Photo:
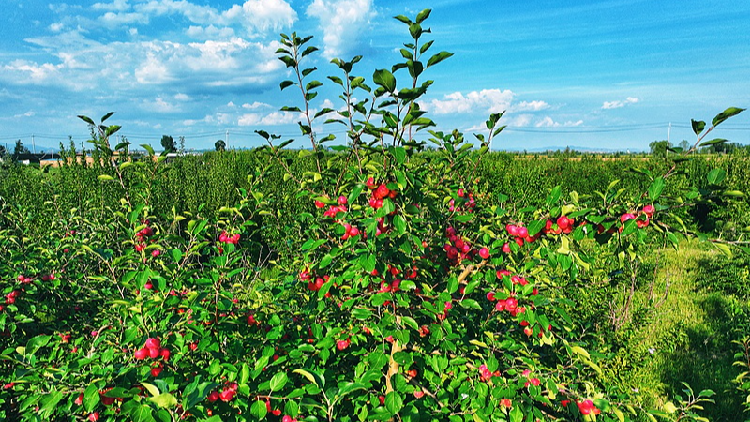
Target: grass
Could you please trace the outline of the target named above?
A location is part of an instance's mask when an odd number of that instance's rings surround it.
[[[618,333],[620,348],[609,366],[617,383],[639,395],[644,408],[662,409],[668,401],[676,403],[676,395],[682,393],[682,382],[688,383],[696,393],[705,389],[714,390],[715,403],[708,403],[700,414],[714,422],[731,422],[743,420],[742,398],[731,381],[740,373],[732,364],[736,346],[730,342],[743,336],[749,301],[725,293],[709,292],[698,287],[711,282],[703,278],[712,277],[700,268],[704,263],[721,258],[716,252],[697,242],[684,242],[679,250],[667,249],[658,251],[658,263],[652,279],[645,283],[641,283],[634,299],[632,321]]]

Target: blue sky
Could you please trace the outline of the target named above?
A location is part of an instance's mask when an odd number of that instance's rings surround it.
[[[435,81],[421,104],[442,131],[457,128],[468,133],[478,132],[489,112],[507,111],[502,121],[508,128],[494,143],[492,148],[514,150],[572,146],[595,148],[643,150],[654,140],[666,139],[670,121],[672,142],[695,139],[689,128],[690,118],[708,120],[729,106],[750,107],[750,2],[664,1],[629,0],[558,2],[440,0],[403,2],[374,0],[120,0],[55,2],[0,0],[0,143],[12,144],[18,138],[31,148],[32,134],[38,148],[55,148],[70,136],[79,144],[88,139],[86,125],[74,116],[82,113],[95,118],[113,110],[111,123],[124,126],[120,133],[134,143],[158,144],[162,135],[184,136],[189,149],[211,148],[216,140],[228,137],[229,147],[246,148],[260,145],[263,140],[252,131],[261,129],[288,137],[296,136],[299,114],[279,112],[282,105],[300,105],[291,88],[281,93],[277,85],[289,75],[275,55],[280,32],[315,36],[312,42],[322,50],[308,63],[319,68],[315,78],[326,83],[325,75],[339,75],[329,59],[365,55],[353,72],[371,80],[373,69],[391,66],[401,58],[397,50],[408,38],[406,27],[392,18],[400,13],[412,17],[426,7],[434,10],[425,25],[431,27],[432,52],[445,50],[456,54],[424,74]],[[750,114],[741,114],[718,128],[715,136],[750,144]],[[343,106],[332,83],[328,82],[311,105],[317,109]],[[330,132],[344,138],[338,126],[316,126],[320,137]],[[301,136],[297,146],[308,147]]]

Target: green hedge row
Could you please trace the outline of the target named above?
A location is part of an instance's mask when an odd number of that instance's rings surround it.
[[[262,178],[259,185],[263,194],[275,203],[275,215],[263,217],[263,235],[270,248],[280,251],[295,245],[299,228],[292,225],[292,220],[284,217],[305,210],[312,211],[314,205],[287,194],[294,191],[294,179],[284,181],[285,169],[262,152],[255,150],[210,152],[200,156],[185,156],[159,165],[161,169],[149,181],[152,194],[148,200],[155,214],[167,218],[175,213],[201,213],[206,216],[214,216],[222,206],[236,204],[241,198],[241,189],[250,190],[254,178]],[[494,199],[502,193],[521,206],[541,205],[552,187],[562,186],[566,195],[573,191],[594,196],[596,191],[604,191],[612,181],[619,180],[618,186],[630,192],[646,192],[651,182],[649,174],[658,175],[667,173],[675,162],[654,158],[627,158],[607,159],[596,157],[570,158],[552,158],[541,156],[519,156],[502,153],[490,153],[480,161],[477,170],[477,183],[471,190]],[[120,199],[126,195],[119,183],[101,182],[97,177],[103,173],[113,173],[110,168],[99,166],[70,165],[41,171],[34,168],[7,164],[0,168],[0,198],[8,203],[17,204],[30,212],[29,218],[40,231],[53,213],[94,208],[103,211],[118,209]],[[680,171],[673,174],[664,195],[672,195],[685,186],[706,187],[709,182],[706,175],[716,167],[726,172],[723,184],[735,190],[750,192],[750,167],[746,158],[726,156],[713,158],[700,157],[679,164]],[[701,225],[703,229],[720,231],[735,238],[750,224],[747,196],[698,208],[689,215],[683,215],[688,225]],[[308,152],[289,150],[286,155],[289,168],[298,175],[315,169],[315,162]],[[125,186],[134,191],[140,188],[135,181],[125,180]],[[429,160],[432,153],[426,152],[413,158]]]

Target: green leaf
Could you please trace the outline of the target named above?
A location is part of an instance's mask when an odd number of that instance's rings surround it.
[[[83,404],[87,412],[93,411],[100,400],[99,390],[97,385],[92,383],[88,386],[84,392]]]
[[[26,344],[25,349],[25,354],[31,355],[35,353],[38,349],[48,344],[52,336],[48,335],[41,335],[43,336],[38,336],[30,339]]]
[[[716,115],[713,120],[712,123],[714,127],[718,125],[726,120],[731,117],[745,111],[745,109],[733,107],[730,107],[723,112]]]
[[[94,121],[90,118],[87,116],[83,115],[79,115],[76,117],[78,117],[88,124],[91,125],[96,125]]]
[[[513,406],[510,412],[510,422],[522,422],[523,420],[523,413],[521,410],[520,406],[516,405],[514,406]]]
[[[396,147],[393,151],[394,156],[395,156],[397,161],[399,164],[403,164],[406,158],[406,150],[402,147]]]
[[[181,250],[177,249],[172,249],[171,252],[172,257],[175,263],[179,263],[183,256],[183,254]]]
[[[398,15],[394,17],[396,19],[403,23],[407,24],[411,24],[412,22],[409,18],[403,15]],[[93,124],[93,123],[94,122],[90,123]],[[80,115],[79,117],[81,117]]]
[[[278,391],[285,386],[288,381],[288,375],[284,372],[279,372],[273,376],[270,382],[270,387],[272,392]]]
[[[250,413],[254,416],[259,419],[263,419],[266,415],[267,414],[267,410],[265,402],[258,400],[256,400],[252,405],[250,409]]]
[[[300,55],[303,57],[304,57],[314,52],[320,50],[316,47],[314,46],[310,46],[306,48],[306,50]]]
[[[153,415],[152,410],[149,406],[138,403],[133,401],[134,405],[129,413],[133,421],[134,422],[155,422]]]
[[[294,84],[294,82],[287,80],[285,81],[284,81],[279,84],[280,88],[282,91],[286,88]]]
[[[321,82],[317,81],[310,81],[306,86],[306,90],[309,91],[323,85]]]
[[[177,400],[172,394],[168,393],[163,393],[149,399],[160,408],[171,408],[177,406]]]
[[[154,149],[148,144],[141,144],[140,146],[146,150],[149,154],[150,156],[154,156],[155,154]]]
[[[707,176],[708,182],[713,185],[719,185],[725,178],[727,174],[725,170],[718,168],[711,170]]]
[[[299,374],[303,376],[310,382],[314,384],[319,387],[323,387],[321,386],[325,384],[323,382],[319,383],[315,376],[310,372],[306,370],[302,369],[296,369],[292,371]]]
[[[39,412],[41,416],[45,419],[51,415],[57,405],[63,397],[62,392],[58,391],[54,391],[42,397],[40,401],[41,407],[40,405]]]
[[[115,179],[110,175],[106,174],[102,174],[98,176],[98,180],[103,181],[111,181]]]
[[[431,12],[431,9],[423,9],[416,17],[416,18],[415,22],[419,24],[420,24],[428,18]]]
[[[691,122],[692,128],[695,134],[698,135],[704,130],[706,123],[703,121],[698,121],[691,119]]]
[[[321,270],[322,269],[328,266],[332,262],[333,258],[330,254],[326,254],[321,260],[321,261],[318,266]]]
[[[724,191],[722,194],[726,196],[737,197],[743,197],[745,196],[744,192],[737,190],[726,190],[728,191]]]
[[[149,392],[152,396],[153,397],[160,395],[160,392],[157,386],[147,383],[142,383],[142,384]]]
[[[386,91],[391,93],[396,90],[396,79],[390,71],[386,69],[376,69],[373,74],[373,82],[383,87]]]
[[[547,198],[546,203],[550,206],[558,202],[561,196],[562,190],[561,186],[555,186],[550,192]]]
[[[386,395],[385,400],[385,404],[386,408],[391,414],[395,415],[400,411],[403,406],[403,400],[399,394],[395,391],[391,391]]]
[[[701,146],[706,146],[711,145],[720,144],[728,142],[728,140],[727,139],[717,138],[712,140],[703,142],[698,145]]]
[[[658,177],[653,181],[648,190],[651,201],[656,201],[659,197],[665,187],[665,179],[662,177]]]
[[[432,56],[429,58],[427,66],[428,68],[439,63],[448,58],[454,55],[454,53],[451,53],[443,51]]]

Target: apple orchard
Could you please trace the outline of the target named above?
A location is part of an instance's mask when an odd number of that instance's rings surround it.
[[[544,207],[520,207],[506,195],[488,195],[476,170],[492,139],[503,131],[502,112],[488,116],[485,133],[468,140],[461,132],[441,132],[418,103],[433,82],[422,77],[453,54],[435,50],[424,23],[431,11],[425,9],[415,17],[396,16],[408,31],[400,63],[358,77],[360,56],[332,60],[332,74],[326,81],[341,88],[342,111],[324,109],[312,116],[319,71],[306,64],[317,50],[306,36],[281,35],[279,56],[292,78],[279,86],[301,90],[300,104],[282,110],[302,112],[301,137],[312,148],[297,155],[314,170],[299,172],[279,136],[261,130],[267,164],[247,177],[253,187],[262,186],[270,168],[281,167],[295,191],[264,195],[260,189],[240,189],[241,201],[222,207],[219,219],[189,212],[154,216],[151,184],[171,165],[145,145],[153,159],[123,161],[108,165],[114,153],[129,154],[127,142],[110,149],[109,139],[120,127],[85,117],[101,160],[100,189],[114,187],[124,192],[118,207],[51,208],[54,216],[44,231],[27,228],[24,209],[0,203],[0,285],[4,299],[0,304],[0,417],[10,421],[317,421],[636,421],[646,412],[601,382],[595,336],[583,329],[576,317],[580,304],[563,291],[568,282],[584,283],[607,267],[632,275],[643,256],[652,252],[654,238],[676,246],[682,237],[674,211],[727,193],[719,182],[678,204],[676,195],[662,195],[675,174],[651,174],[647,191],[625,193],[614,181],[605,192],[568,192],[563,185],[549,191]],[[294,249],[268,257],[260,232],[264,226],[284,218],[300,227]],[[693,121],[698,146],[709,131],[743,109],[731,108],[713,118],[712,125]],[[312,128],[319,121],[347,128],[347,140],[318,136]],[[276,206],[287,195],[308,204],[293,215],[279,216]]]

